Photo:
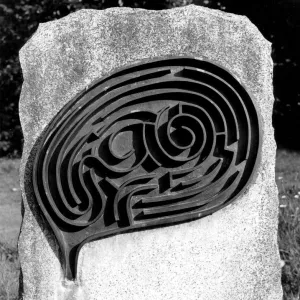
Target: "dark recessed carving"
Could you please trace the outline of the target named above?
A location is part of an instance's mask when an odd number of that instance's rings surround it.
[[[35,194],[40,207],[55,233],[62,251],[65,274],[69,279],[76,278],[76,263],[79,250],[86,242],[119,233],[188,221],[209,215],[230,203],[244,190],[255,168],[260,146],[260,132],[258,115],[252,100],[237,80],[225,70],[212,63],[184,57],[150,61],[120,70],[96,82],[64,107],[50,124],[39,147],[33,169],[33,182]]]

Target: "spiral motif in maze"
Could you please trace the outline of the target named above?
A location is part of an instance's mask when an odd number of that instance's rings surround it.
[[[171,224],[203,217],[222,208],[238,197],[245,189],[257,165],[260,147],[260,130],[259,119],[254,103],[242,85],[226,70],[210,62],[187,57],[177,57],[149,61],[119,70],[108,76],[97,81],[65,106],[47,128],[37,153],[33,171],[34,190],[39,204],[55,232],[61,231],[68,241],[69,234],[79,243],[91,236],[98,238],[132,229]]]

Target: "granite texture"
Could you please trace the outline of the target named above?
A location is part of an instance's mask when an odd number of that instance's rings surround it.
[[[247,18],[192,5],[187,7],[161,11],[150,11],[126,8],[114,8],[101,11],[91,10],[82,10],[56,21],[40,24],[38,30],[20,51],[20,58],[24,79],[20,103],[20,116],[24,137],[24,147],[20,173],[24,212],[21,234],[19,240],[19,250],[23,279],[23,300],[99,299],[104,300],[160,299],[251,300],[257,299],[270,300],[282,299],[280,262],[277,241],[278,211],[277,189],[275,183],[275,145],[271,119],[273,104],[271,45]],[[111,72],[115,69],[149,58],[170,56],[187,55],[202,59],[208,59],[230,70],[251,94],[262,117],[262,154],[257,174],[244,194],[234,203],[210,216],[194,221],[174,226],[125,234],[86,244],[80,252],[78,267],[78,279],[74,282],[65,280],[60,263],[60,253],[55,239],[50,228],[39,214],[28,180],[35,151],[35,144],[51,120],[65,104],[94,80]]]

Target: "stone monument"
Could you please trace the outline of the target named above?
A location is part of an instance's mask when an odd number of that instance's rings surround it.
[[[24,147],[20,173],[24,211],[19,246],[23,282],[22,291],[24,300],[65,299],[146,299],[231,299],[282,299],[280,280],[281,273],[277,239],[277,191],[274,178],[275,148],[271,118],[273,104],[271,46],[247,18],[191,5],[186,7],[160,11],[124,8],[79,11],[59,20],[41,24],[35,34],[19,52],[24,78],[20,104],[20,115],[24,136]]]

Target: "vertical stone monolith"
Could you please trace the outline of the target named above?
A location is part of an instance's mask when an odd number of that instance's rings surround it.
[[[20,102],[20,116],[24,138],[24,145],[20,174],[24,211],[19,246],[24,300],[99,299],[103,300],[150,299],[273,300],[282,298],[280,258],[277,243],[278,209],[277,189],[275,183],[275,146],[271,116],[273,104],[271,45],[246,17],[192,5],[185,7],[159,11],[125,8],[117,8],[102,10],[81,10],[59,20],[43,23],[19,52],[24,78]]]

